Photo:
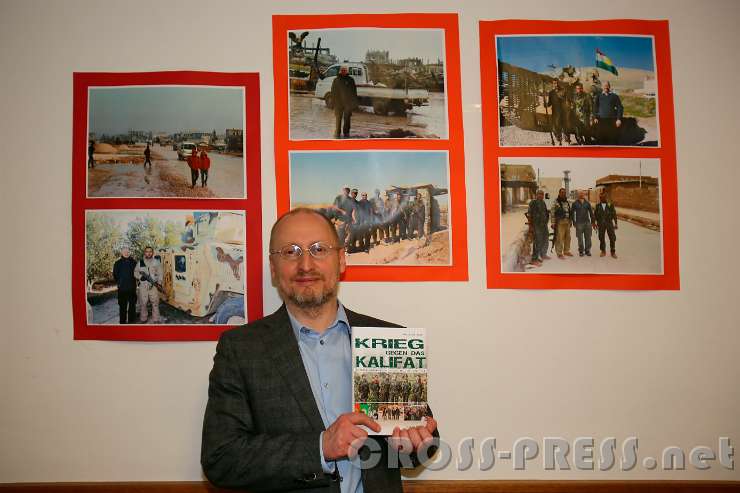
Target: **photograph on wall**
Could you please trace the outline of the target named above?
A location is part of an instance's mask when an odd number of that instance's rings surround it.
[[[498,77],[499,138],[501,147],[556,146],[659,146],[658,101],[654,38],[648,35],[561,35],[503,35],[495,37]]]
[[[245,87],[149,85],[94,87],[88,87],[87,176],[87,197],[221,198],[242,199],[246,194],[245,131]]]
[[[85,283],[87,307],[87,323],[91,325],[171,325],[197,324],[238,325],[246,322],[245,298],[246,284],[245,244],[245,211],[205,210],[87,210],[85,216]]]
[[[663,274],[660,160],[632,158],[552,158],[535,157],[531,158],[499,158],[501,271],[505,273],[522,272],[541,274]]]
[[[354,151],[348,152],[290,152],[290,208],[305,207],[319,210],[334,223],[345,250],[348,265],[450,265],[451,232],[448,154],[444,151]]]
[[[288,61],[290,140],[307,140],[395,138],[444,139],[448,138],[445,81],[445,34],[443,29],[400,29],[378,28],[307,29],[288,30],[286,38]]]

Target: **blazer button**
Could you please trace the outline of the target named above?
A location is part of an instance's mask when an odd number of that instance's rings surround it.
[[[315,473],[306,474],[304,477],[304,480],[307,481],[313,481],[317,480],[318,477],[317,473],[313,472]]]

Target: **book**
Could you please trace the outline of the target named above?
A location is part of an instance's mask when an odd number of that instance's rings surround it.
[[[365,413],[379,423],[382,428],[380,432],[368,431],[372,435],[391,435],[395,427],[405,428],[423,425],[429,409],[427,405],[428,394],[427,389],[428,383],[425,328],[352,327],[353,395],[353,410]]]

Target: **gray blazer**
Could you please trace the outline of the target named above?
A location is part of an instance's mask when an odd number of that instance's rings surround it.
[[[325,428],[315,401],[286,309],[284,305],[273,314],[244,326],[226,331],[220,336],[209,381],[208,399],[203,426],[201,462],[206,477],[217,487],[244,488],[253,491],[303,491],[339,492],[339,482],[322,471],[319,452],[319,435]],[[388,446],[385,437],[369,437],[377,442],[382,454],[377,466],[362,471],[362,480],[365,492],[402,492],[400,470],[387,467]],[[346,310],[350,326],[400,327],[394,324]],[[367,456],[369,449],[366,444],[360,452],[361,457]]]

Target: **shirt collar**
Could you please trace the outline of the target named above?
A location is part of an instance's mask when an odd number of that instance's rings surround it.
[[[337,313],[334,321],[327,329],[327,331],[338,326],[344,326],[346,329],[348,334],[351,334],[351,328],[343,305],[338,301]],[[302,329],[313,332],[317,332],[315,330],[302,324],[294,317],[286,305],[286,308],[292,329],[297,340],[300,340],[300,334]]]

